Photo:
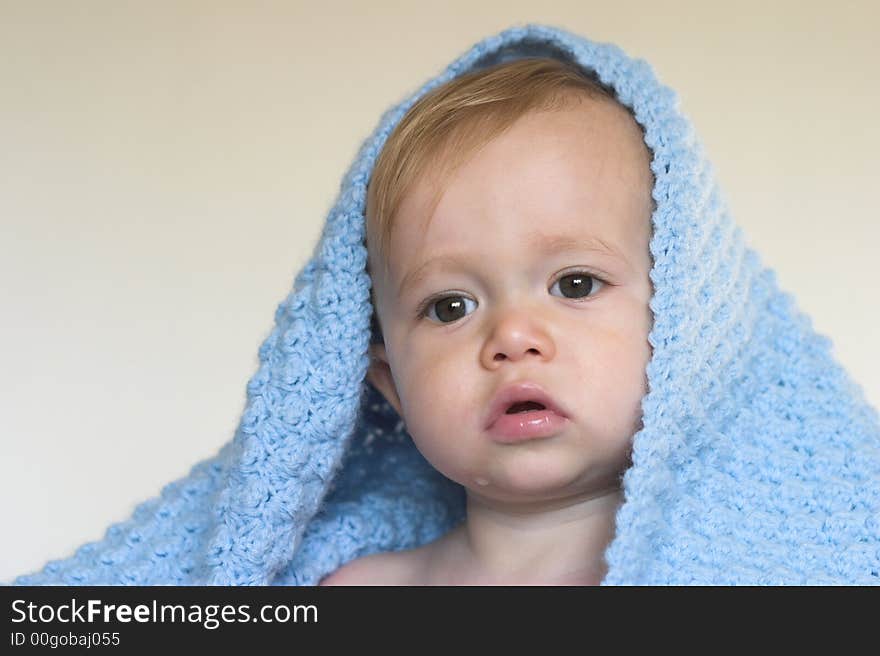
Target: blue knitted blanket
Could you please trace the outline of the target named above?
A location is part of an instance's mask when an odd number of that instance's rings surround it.
[[[290,293],[277,307],[272,331],[259,348],[260,366],[247,385],[247,405],[232,439],[212,456],[135,508],[130,518],[109,527],[104,537],[13,581],[17,584],[138,584],[311,585],[356,556],[416,547],[442,536],[465,518],[465,489],[436,472],[415,447],[399,416],[366,379],[372,310],[364,241],[366,188],[377,156],[393,127],[419,98],[439,84],[476,69],[523,56],[554,56],[595,72],[643,126],[655,176],[651,278],[655,292],[650,304],[654,317],[642,425],[633,438],[632,463],[623,478],[624,501],[616,516],[616,533],[606,552],[608,570],[603,584],[880,584],[880,420],[860,389],[831,355],[831,341],[818,333],[744,239],[728,212],[710,166],[674,92],[657,81],[650,66],[613,45],[593,42],[553,26],[519,25],[478,42],[412,95],[386,111],[349,168],[310,260],[296,276]]]

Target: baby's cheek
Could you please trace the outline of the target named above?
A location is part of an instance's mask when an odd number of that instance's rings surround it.
[[[581,360],[580,368],[583,374],[595,380],[601,380],[607,384],[618,386],[625,385],[628,380],[632,378],[633,371],[641,367],[644,359],[644,348],[632,330],[621,324],[616,323],[606,325],[592,326],[590,331],[581,336],[577,343],[571,347]]]
[[[438,421],[438,417],[448,416],[450,412],[454,412],[459,401],[454,397],[455,385],[450,383],[450,376],[453,382],[456,378],[442,367],[426,362],[412,362],[412,367],[407,369],[407,374],[402,380],[399,392],[404,410],[408,417],[408,424],[423,426],[427,428]]]
[[[578,406],[587,432],[595,439],[605,439],[615,442],[622,436],[633,433],[641,417],[641,400],[647,392],[647,380],[645,371],[650,354],[649,344],[645,341],[640,342],[634,332],[621,326],[610,326],[590,334],[591,339],[584,341],[578,352],[579,360],[572,387],[571,402]]]
[[[616,357],[618,372],[618,387],[614,395],[613,406],[616,411],[615,421],[618,425],[617,430],[622,427],[624,433],[631,434],[635,433],[641,425],[642,411],[641,406],[642,400],[648,391],[648,383],[646,369],[651,353],[650,344],[645,341],[628,344],[625,349],[619,352]]]
[[[404,407],[407,414],[407,425],[419,450],[433,466],[454,480],[460,475],[456,462],[462,459],[464,453],[473,453],[474,445],[464,443],[475,438],[481,429],[480,423],[486,411],[481,405],[479,394],[473,390],[472,381],[464,367],[452,358],[440,359],[425,361],[420,369],[414,371],[405,394],[406,398]]]

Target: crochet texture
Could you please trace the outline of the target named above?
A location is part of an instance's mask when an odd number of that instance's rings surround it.
[[[129,520],[109,526],[104,537],[13,582],[17,584],[161,584],[312,585],[350,559],[370,553],[416,547],[440,536],[464,519],[464,489],[436,472],[416,450],[398,415],[366,380],[372,313],[364,243],[366,186],[379,151],[403,114],[427,91],[469,71],[522,56],[554,56],[595,72],[633,112],[654,155],[652,268],[654,325],[649,337],[654,354],[647,368],[649,391],[643,400],[643,427],[633,438],[632,464],[623,478],[625,501],[617,513],[617,532],[606,553],[609,568],[604,584],[878,584],[880,577],[880,420],[860,389],[832,357],[830,340],[819,335],[751,249],[730,217],[711,168],[674,92],[657,81],[650,66],[611,44],[596,43],[553,26],[519,25],[480,41],[408,98],[387,110],[346,174],[310,260],[296,276],[291,293],[276,307],[274,327],[259,349],[259,368],[247,384],[247,405],[232,439],[215,455],[135,509]]]

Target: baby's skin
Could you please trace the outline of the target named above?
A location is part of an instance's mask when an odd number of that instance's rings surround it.
[[[389,268],[371,267],[385,344],[373,345],[369,379],[399,413],[419,450],[440,473],[464,486],[467,494],[467,520],[440,539],[415,549],[371,555],[351,561],[323,580],[321,585],[412,584],[442,585],[599,584],[607,571],[603,553],[614,536],[615,513],[622,502],[621,477],[629,463],[633,435],[641,428],[641,400],[647,392],[646,367],[651,356],[650,251],[653,176],[642,132],[629,113],[610,99],[584,99],[564,109],[529,113],[479,151],[443,182],[440,199],[431,215],[428,208],[439,183],[425,175],[402,200],[391,237]],[[557,411],[538,408],[490,426],[500,393],[518,384],[539,388]]]

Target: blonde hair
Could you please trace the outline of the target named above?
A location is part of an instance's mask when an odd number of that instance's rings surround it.
[[[436,186],[429,217],[441,196],[442,182],[479,149],[513,125],[519,118],[530,112],[563,109],[581,102],[585,97],[617,103],[616,93],[592,74],[564,61],[545,57],[528,57],[470,72],[432,90],[414,104],[391,132],[373,168],[367,191],[366,218],[367,245],[370,256],[387,267],[389,245],[396,215],[403,198],[418,180],[428,173]],[[371,289],[371,298],[375,307],[375,298]],[[379,327],[374,323],[374,335]]]

